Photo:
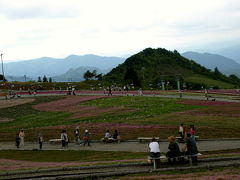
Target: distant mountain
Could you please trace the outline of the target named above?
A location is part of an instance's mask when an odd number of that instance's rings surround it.
[[[198,63],[207,68],[210,69],[214,70],[215,67],[218,67],[218,70],[223,73],[227,75],[235,74],[236,75],[239,77],[240,77],[240,64],[239,64],[235,61],[229,58],[216,54],[204,53],[199,53],[190,51],[188,52],[182,53],[182,57],[183,56],[189,59],[193,60]]]
[[[104,70],[111,69],[121,63],[124,62],[125,59],[117,57],[105,57],[89,54],[91,55],[85,55],[81,56],[75,55],[71,55],[63,59],[59,59],[47,57],[45,57],[37,59],[21,61],[17,62],[5,63],[4,66],[5,73],[6,75],[15,76],[19,76],[24,77],[22,76],[27,75],[27,77],[36,77],[46,75],[47,77],[51,77],[58,76],[62,74],[67,72],[70,68],[77,68],[82,66],[86,66],[90,67],[90,66],[99,68]]]
[[[109,69],[103,70],[95,67],[91,67],[83,66],[85,67],[80,67],[75,69],[73,68],[70,69],[65,73],[59,76],[53,77],[52,79],[53,81],[62,82],[77,82],[82,81],[84,80],[83,75],[87,70],[91,71],[96,70],[97,72],[97,74],[102,74],[100,73],[104,74],[108,73],[111,69]]]
[[[225,48],[220,49],[215,51],[216,53],[232,59],[239,63],[240,63],[240,45],[237,45],[233,46]]]
[[[113,69],[107,74],[103,78],[104,80],[112,82],[116,82],[124,84],[132,84],[139,87],[147,87],[151,86],[160,87],[162,83],[176,89],[177,84],[177,80],[180,80],[182,88],[186,87],[190,89],[201,89],[202,87],[231,88],[235,86],[240,83],[240,79],[236,77],[229,78],[218,71],[214,72],[204,67],[197,63],[182,56],[176,51],[169,51],[165,49],[161,48],[156,49],[148,48],[130,57],[122,64]]]

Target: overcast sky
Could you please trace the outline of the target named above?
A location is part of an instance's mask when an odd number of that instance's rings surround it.
[[[233,42],[240,38],[240,0],[0,0],[0,53],[4,53],[3,57],[5,61],[29,59],[47,56],[59,58],[63,58],[71,54],[81,55],[86,54],[94,54],[110,56],[122,56],[134,53],[148,47],[163,47],[171,50],[176,49],[181,52],[188,50],[213,48],[219,46],[223,46]]]

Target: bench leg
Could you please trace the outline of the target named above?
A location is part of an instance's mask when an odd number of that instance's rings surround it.
[[[192,157],[189,157],[189,163],[191,167],[192,165]]]
[[[154,159],[153,162],[153,168],[155,169],[160,168],[160,159]]]

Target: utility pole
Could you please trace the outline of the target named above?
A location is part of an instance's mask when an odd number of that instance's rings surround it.
[[[4,73],[3,63],[3,59],[2,58],[3,54],[0,55],[1,57],[2,69],[3,80],[3,82],[5,78]]]

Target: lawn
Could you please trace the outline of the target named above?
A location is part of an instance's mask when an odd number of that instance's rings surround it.
[[[194,101],[175,99],[162,98],[155,96],[151,97],[141,96],[115,96],[106,98],[95,96],[92,100],[84,101],[82,100],[91,98],[84,96],[69,97],[57,96],[49,97],[36,97],[34,101],[29,103],[7,108],[0,108],[0,118],[8,118],[14,121],[2,122],[0,128],[0,141],[14,141],[15,133],[22,129],[26,129],[26,141],[35,141],[39,131],[43,134],[46,141],[52,138],[58,138],[62,129],[68,129],[70,139],[73,139],[73,131],[77,125],[80,127],[80,133],[87,129],[92,133],[91,139],[100,139],[104,133],[108,128],[111,132],[116,128],[123,139],[135,139],[139,136],[158,136],[164,140],[170,135],[178,135],[178,127],[180,123],[184,123],[188,129],[189,124],[194,124],[197,128],[197,133],[202,138],[215,138],[240,137],[239,131],[240,125],[240,103],[223,103],[219,101],[214,102],[210,101]],[[36,108],[39,104],[45,110],[40,110]],[[67,102],[69,104],[63,105]]]

